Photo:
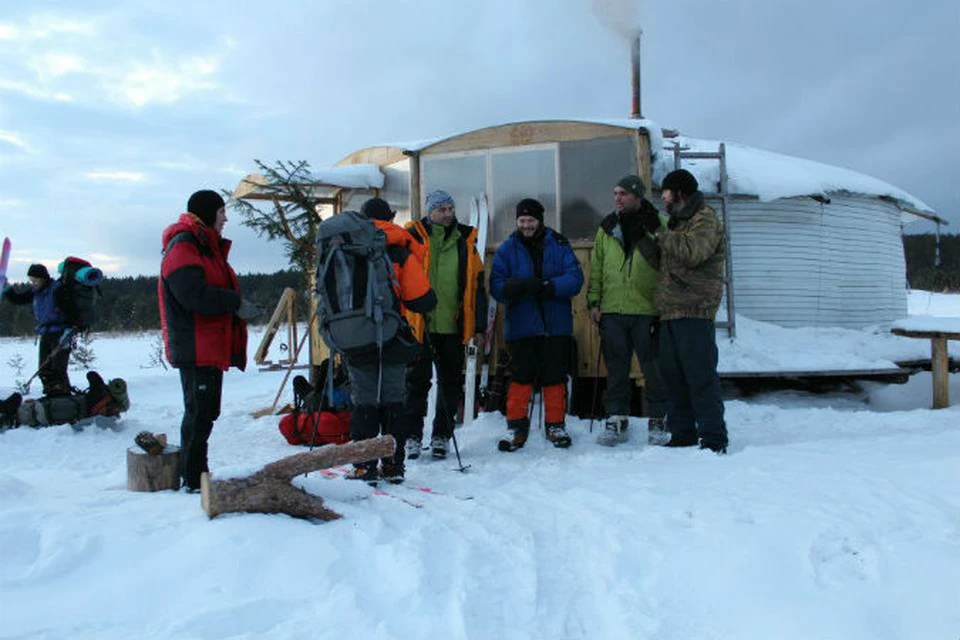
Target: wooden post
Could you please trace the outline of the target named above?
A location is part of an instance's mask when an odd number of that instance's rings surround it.
[[[167,445],[159,455],[151,455],[137,447],[127,448],[127,487],[129,491],[150,492],[162,490],[177,490],[180,486],[179,462],[180,458],[180,448],[172,445]]]
[[[931,368],[933,383],[933,409],[945,408],[949,406],[949,382],[948,359],[947,340],[944,335],[931,337]]]

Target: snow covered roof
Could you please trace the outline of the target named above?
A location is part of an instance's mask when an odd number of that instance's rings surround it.
[[[822,163],[723,141],[725,145],[728,177],[728,193],[756,197],[763,202],[783,198],[817,196],[828,198],[833,194],[847,194],[891,198],[904,208],[932,214],[934,210],[918,198],[886,182],[855,171]],[[706,140],[683,136],[672,137],[665,145],[662,126],[648,119],[614,118],[579,118],[552,118],[503,123],[479,130],[535,123],[573,123],[596,124],[628,129],[645,131],[648,135],[653,156],[653,180],[657,185],[673,167],[673,155],[670,148],[675,141],[686,151],[716,152],[721,141]],[[714,160],[697,160],[685,159],[681,165],[692,172],[707,191],[719,182],[719,163]],[[477,130],[424,140],[376,146],[400,149],[406,152],[419,152],[445,141]]]
[[[378,166],[371,164],[355,164],[310,170],[308,178],[301,183],[302,186],[318,189],[379,189],[383,188],[385,177]],[[254,173],[242,178],[232,197],[237,198],[249,197],[257,193],[261,187],[268,187],[268,181],[264,176],[258,173]]]
[[[932,213],[931,207],[905,191],[878,179],[848,169],[728,142],[725,142],[728,179],[728,193],[755,196],[764,202],[782,198],[812,196],[828,197],[832,192],[891,198],[910,208]],[[696,176],[702,188],[717,184],[719,180],[719,162],[712,160],[684,160],[682,166]],[[669,142],[678,142],[682,149],[695,152],[717,152],[720,141],[703,140],[680,135]],[[656,157],[653,180],[658,183],[673,167],[673,155],[668,149]]]

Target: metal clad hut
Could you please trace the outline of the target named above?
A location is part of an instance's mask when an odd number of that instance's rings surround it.
[[[612,209],[612,184],[624,173],[637,173],[657,192],[660,179],[678,163],[698,176],[703,191],[711,198],[724,197],[730,240],[735,313],[785,326],[832,326],[860,328],[906,316],[905,265],[901,237],[901,222],[914,216],[933,216],[929,207],[898,188],[854,171],[726,143],[726,193],[720,194],[721,170],[717,159],[684,159],[702,152],[716,153],[721,144],[663,132],[654,122],[640,119],[552,120],[511,123],[424,142],[362,149],[345,157],[337,165],[368,163],[380,166],[386,177],[383,194],[397,209],[402,220],[419,217],[423,195],[433,188],[445,188],[461,204],[483,191],[491,203],[490,247],[514,231],[513,207],[522,197],[537,197],[549,212],[545,222],[565,234],[579,247],[589,246],[600,220]],[[360,203],[350,201],[345,206],[355,209]]]

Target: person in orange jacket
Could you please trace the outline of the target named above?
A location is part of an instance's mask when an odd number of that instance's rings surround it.
[[[465,347],[472,338],[477,348],[482,348],[486,332],[488,299],[484,284],[484,271],[477,245],[477,229],[457,221],[454,201],[448,193],[438,189],[427,194],[424,210],[427,217],[410,223],[406,227],[425,253],[422,264],[431,286],[437,295],[437,307],[426,315],[411,314],[408,319],[417,338],[427,346],[409,368],[407,374],[407,401],[406,414],[409,431],[406,454],[408,459],[416,459],[420,455],[433,367],[437,368],[438,392],[430,446],[432,457],[438,459],[446,458],[455,423],[455,416],[463,394],[462,374],[465,357]]]
[[[412,354],[420,349],[409,328],[402,327],[396,336],[384,345],[380,353],[372,352],[369,357],[346,357],[353,407],[350,430],[352,440],[361,440],[375,437],[380,433],[393,435],[398,447],[394,455],[380,460],[379,471],[376,460],[358,463],[350,477],[373,483],[382,478],[393,483],[402,482],[405,474],[404,451],[407,430],[404,418],[404,405],[406,369]],[[396,279],[394,284],[395,310],[406,315],[426,313],[435,308],[437,300],[421,264],[423,252],[407,231],[392,222],[395,214],[386,201],[380,198],[371,198],[362,205],[360,213],[371,220],[386,236],[387,247],[386,252],[392,263]]]

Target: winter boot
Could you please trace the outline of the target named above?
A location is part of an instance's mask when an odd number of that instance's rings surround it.
[[[698,442],[697,436],[695,432],[680,434],[676,433],[672,434],[669,440],[664,446],[670,448],[680,448],[697,446]]]
[[[624,415],[615,415],[609,417],[604,425],[604,429],[597,437],[596,442],[603,446],[613,447],[628,440],[628,417]]]
[[[371,486],[376,487],[379,475],[377,460],[354,464],[354,468],[345,475],[345,479],[356,480],[361,480],[366,482]]]
[[[449,446],[449,439],[439,436],[433,436],[431,439],[430,449],[431,447],[431,454],[434,459],[446,459]]]
[[[498,450],[506,452],[511,452],[523,447],[529,435],[529,421],[526,417],[519,419],[508,421],[508,430],[507,437],[498,441]]]
[[[651,417],[648,421],[648,445],[665,446],[670,439],[670,434],[667,429],[665,417]]]
[[[546,437],[556,448],[567,448],[573,443],[563,423],[546,424]]]
[[[419,458],[422,450],[422,440],[419,438],[411,437],[406,440],[405,447],[405,457],[409,460],[415,460]]]
[[[386,458],[381,459],[380,472],[380,478],[392,484],[401,484],[404,480],[405,470],[403,461],[398,461],[393,458]]]
[[[723,455],[727,453],[727,446],[725,442],[721,442],[704,438],[700,440],[699,447],[702,450],[709,450],[719,455]]]
[[[15,416],[22,402],[22,395],[16,392],[0,402],[0,415],[13,415]]]

